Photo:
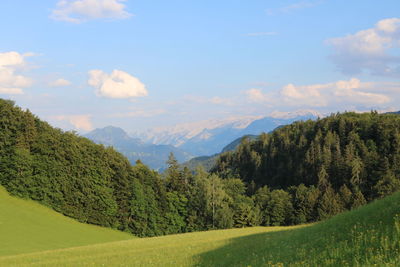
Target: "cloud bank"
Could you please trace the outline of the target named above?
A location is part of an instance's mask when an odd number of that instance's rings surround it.
[[[271,107],[277,107],[284,104],[287,107],[324,108],[336,109],[341,108],[351,108],[355,106],[372,107],[383,107],[388,104],[396,102],[400,95],[400,83],[392,82],[363,82],[356,78],[352,78],[349,80],[341,80],[331,83],[304,85],[296,85],[291,83],[284,86],[276,92],[267,94],[258,89],[250,89],[244,92],[248,102],[253,103],[265,104]]]

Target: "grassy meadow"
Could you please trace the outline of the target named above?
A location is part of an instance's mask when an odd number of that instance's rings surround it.
[[[46,250],[88,245],[93,244],[134,238],[132,235],[109,229],[81,223],[60,214],[51,209],[30,200],[25,200],[10,196],[2,186],[0,188],[0,256],[20,254]]]
[[[327,221],[311,225],[291,227],[260,227],[202,232],[149,238],[135,238],[128,240],[62,249],[56,248],[79,245],[77,233],[86,228],[86,243],[96,243],[129,238],[127,235],[100,228],[77,224],[74,228],[62,228],[61,219],[57,230],[53,230],[49,225],[39,225],[22,213],[14,218],[24,218],[21,223],[13,228],[9,225],[7,231],[1,229],[1,237],[5,234],[10,245],[6,251],[2,247],[2,255],[16,253],[20,253],[37,250],[47,250],[40,252],[0,257],[0,266],[164,266],[399,266],[400,262],[400,194],[398,193],[382,200],[376,201],[359,209],[341,214]],[[32,218],[41,218],[48,215],[52,225],[56,221],[54,213],[30,202],[22,201],[19,206],[36,207],[37,211],[43,214]],[[41,239],[34,232],[41,228],[48,231],[47,238]],[[17,234],[24,223],[28,236]],[[34,243],[28,241],[36,238],[42,242],[34,250]],[[68,220],[63,227],[70,227],[74,223]],[[1,200],[0,212],[7,209]],[[2,199],[11,200],[2,193]],[[86,244],[82,235],[81,245]],[[79,229],[72,233],[68,229]],[[60,243],[52,243],[56,238]],[[17,241],[12,241],[14,236]]]

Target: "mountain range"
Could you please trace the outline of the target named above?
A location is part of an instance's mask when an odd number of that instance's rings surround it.
[[[289,124],[294,121],[301,120],[314,119],[321,116],[319,113],[309,110],[289,113],[274,113],[267,117],[253,116],[242,117],[220,120],[204,121],[179,125],[173,127],[152,129],[141,133],[132,133],[132,136],[139,138],[145,142],[156,144],[172,145],[194,156],[209,156],[220,152],[227,145],[234,140],[246,135],[258,135],[263,132],[269,132],[279,126]]]
[[[166,145],[148,144],[141,141],[140,139],[131,137],[121,128],[109,126],[103,128],[94,130],[83,136],[88,138],[96,143],[114,147],[118,151],[127,157],[133,165],[139,159],[145,164],[154,169],[159,170],[164,168],[169,155],[172,151],[179,162],[184,162],[192,158],[192,155],[177,148],[171,145]]]

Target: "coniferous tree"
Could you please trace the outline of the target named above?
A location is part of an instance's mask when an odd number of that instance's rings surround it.
[[[344,208],[344,209],[349,210],[352,208],[353,198],[353,194],[349,188],[348,188],[345,184],[340,187],[339,192],[340,199]]]

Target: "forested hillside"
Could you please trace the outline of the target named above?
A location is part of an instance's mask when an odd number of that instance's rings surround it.
[[[168,200],[161,180],[157,173],[150,170],[142,164],[132,167],[126,158],[114,150],[94,143],[71,132],[66,132],[53,128],[48,124],[40,120],[28,111],[24,111],[14,105],[12,101],[0,100],[0,182],[11,194],[35,200],[79,221],[118,229],[135,233],[139,232],[148,235],[171,233],[176,231],[172,222],[176,210]],[[144,213],[143,217],[154,216],[146,223],[140,224],[138,217],[139,212]],[[151,233],[146,228],[152,228]]]
[[[322,219],[343,210],[358,206],[374,199],[388,195],[400,189],[400,116],[393,114],[379,114],[375,112],[360,114],[352,113],[334,114],[326,118],[315,121],[296,122],[276,130],[270,134],[263,134],[255,141],[244,140],[236,151],[223,154],[219,159],[213,171],[223,177],[237,177],[261,190],[282,189],[286,192],[280,190],[283,200],[285,194],[289,193],[286,198],[291,199],[295,214],[302,213],[305,220]],[[314,209],[309,207],[316,205]]]
[[[257,139],[258,136],[254,135],[246,135],[236,139],[223,148],[221,152],[210,156],[202,156],[193,158],[188,161],[184,162],[181,167],[186,167],[193,171],[200,166],[206,170],[206,171],[210,171],[214,166],[221,153],[222,153],[235,150],[241,143],[242,138],[249,138],[249,140],[253,140]]]
[[[357,207],[373,199],[388,195],[400,188],[400,117],[394,114],[380,115],[374,112],[366,114],[336,114],[321,120],[300,122],[278,129],[270,134],[264,134],[254,141],[245,140],[235,151],[222,154],[211,174],[199,169],[193,173],[187,168],[181,168],[174,157],[170,156],[165,174],[161,175],[138,162],[133,167],[124,156],[112,149],[94,143],[71,132],[66,132],[53,128],[30,113],[17,108],[12,101],[0,100],[0,183],[12,194],[38,201],[66,215],[83,222],[110,227],[133,233],[139,236],[150,236],[212,229],[261,225],[290,225],[321,220],[343,211]]]

